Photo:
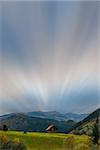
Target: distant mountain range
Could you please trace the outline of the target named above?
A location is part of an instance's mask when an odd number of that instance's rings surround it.
[[[37,117],[47,119],[53,119],[59,121],[65,121],[72,120],[76,122],[78,122],[82,120],[88,116],[88,114],[82,114],[68,113],[62,114],[58,112],[54,111],[42,112],[44,111],[32,111],[34,112],[23,113],[21,113],[29,116],[32,117]],[[0,116],[0,120],[5,118],[5,119],[14,114],[15,113],[12,113],[8,114]]]
[[[80,130],[81,128],[83,132],[84,126],[85,125],[87,126],[88,122],[89,124],[89,125],[96,120],[98,113],[100,113],[100,109],[97,109],[96,111],[89,115],[85,114],[76,114],[72,113],[60,114],[59,112],[53,111],[47,112],[37,111],[25,113],[13,113],[1,116],[0,117],[0,130],[4,124],[6,124],[10,130],[28,131],[40,132],[44,132],[48,125],[53,124],[58,128],[58,132],[63,132],[67,133],[69,132],[73,133]],[[79,120],[78,124],[76,121],[78,121]]]
[[[73,120],[64,121],[60,121],[52,119],[43,118],[35,117],[28,116],[27,114],[17,113],[13,113],[13,114],[2,116],[0,120],[0,129],[2,129],[2,127],[5,123],[7,125],[10,130],[25,131],[43,132],[45,131],[47,127],[51,124],[53,124],[58,128],[58,132],[65,132],[71,128],[76,124]]]
[[[34,117],[46,118],[47,119],[52,119],[56,120],[61,121],[73,120],[73,121],[77,122],[84,119],[84,118],[88,116],[88,114],[82,114],[68,113],[62,114],[58,112],[54,111],[45,112],[39,111],[35,111],[27,113],[27,115]]]

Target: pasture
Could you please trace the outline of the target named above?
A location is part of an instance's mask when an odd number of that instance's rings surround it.
[[[91,145],[92,147],[91,138],[85,135],[79,135],[69,134],[53,133],[39,133],[35,132],[27,133],[12,131],[8,131],[6,132],[0,131],[0,135],[2,136],[3,134],[7,136],[7,138],[12,139],[16,138],[17,139],[18,139],[25,144],[28,150],[75,150],[73,149],[77,150],[81,150],[79,149],[83,150],[82,149],[82,148],[86,150],[90,150]]]

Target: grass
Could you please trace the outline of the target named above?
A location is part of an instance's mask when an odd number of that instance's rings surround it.
[[[74,138],[75,145],[84,144],[89,144],[89,139],[90,139],[89,137],[85,135],[80,135],[82,136],[78,135],[67,134],[55,133],[39,133],[35,132],[29,133],[24,134],[23,132],[7,131],[7,132],[0,131],[0,134],[6,134],[7,137],[11,139],[16,138],[17,138],[27,146],[28,150],[70,150],[70,148],[67,148],[71,143],[72,142],[73,145],[73,141],[71,141],[72,140],[74,140],[71,138]],[[71,140],[69,140],[69,144],[68,143],[68,139],[71,139]]]

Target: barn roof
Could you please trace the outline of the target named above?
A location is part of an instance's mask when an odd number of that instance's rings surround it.
[[[55,125],[51,124],[51,126],[50,124],[46,130],[47,130],[47,131],[53,128],[56,128]]]

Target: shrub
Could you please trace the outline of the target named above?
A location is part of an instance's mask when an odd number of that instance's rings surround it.
[[[19,139],[20,138],[15,138],[11,141],[16,144],[20,142]]]
[[[20,142],[16,143],[12,141],[9,141],[5,146],[6,149],[9,150],[26,150],[26,146],[22,143]]]
[[[68,137],[67,137],[65,141],[64,146],[66,150],[68,149],[69,150],[74,150],[75,144],[75,139],[73,135]]]
[[[0,150],[27,150],[26,146],[21,142],[20,142],[18,138],[13,138],[15,139],[10,140],[5,136],[7,135],[1,135],[0,138]]]
[[[7,131],[8,129],[7,125],[3,125],[3,131]]]
[[[8,142],[8,140],[5,134],[1,134],[0,137],[0,150],[4,150],[2,149],[4,145]]]
[[[1,133],[3,134],[0,134],[0,145],[3,143],[7,143],[8,140],[5,134]]]
[[[81,136],[77,136],[71,135],[70,136],[66,138],[64,145],[64,150],[95,150],[91,148],[93,147],[93,145],[92,138],[87,136],[86,138],[85,134],[82,138],[83,139],[84,137],[84,140],[80,140],[81,138]]]
[[[92,135],[94,144],[100,145],[99,144],[99,128],[97,123],[95,123],[93,127],[93,131]]]
[[[77,144],[79,145],[75,146],[74,150],[90,150],[89,146],[85,144]]]

